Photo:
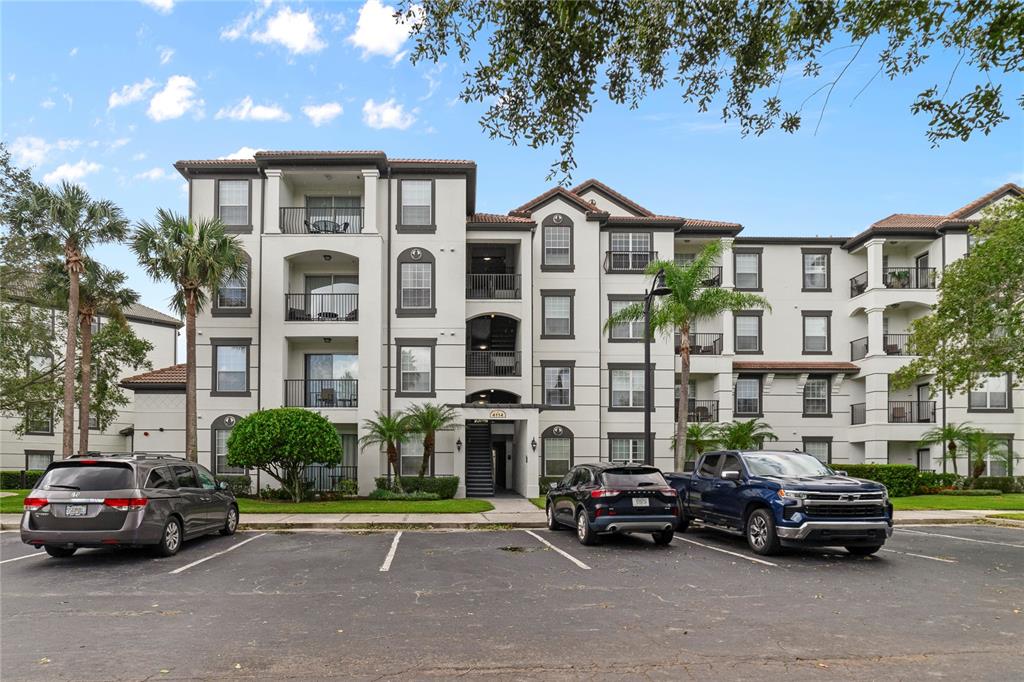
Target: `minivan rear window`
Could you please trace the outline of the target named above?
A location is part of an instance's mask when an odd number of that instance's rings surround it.
[[[641,469],[613,469],[602,472],[602,482],[609,487],[663,487],[668,485],[663,476],[660,472]]]
[[[91,491],[127,489],[136,487],[134,472],[129,466],[106,464],[76,464],[58,465],[46,472],[38,484],[36,489],[51,490],[68,490]]]

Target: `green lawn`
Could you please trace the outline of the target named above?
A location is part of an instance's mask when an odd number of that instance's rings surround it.
[[[1024,510],[1024,494],[1004,494],[996,496],[963,496],[941,495],[924,495],[893,498],[892,502],[896,510]]]
[[[1006,513],[1004,514],[997,514],[989,515],[988,519],[989,518],[1008,519],[1015,520],[1024,521],[1024,513]]]
[[[534,505],[540,509],[545,509],[546,505],[546,497],[538,497],[534,498],[530,498],[530,500]]]
[[[5,490],[0,492],[12,492],[17,494],[13,496],[0,497],[0,513],[21,513],[23,510],[23,499],[31,490]]]

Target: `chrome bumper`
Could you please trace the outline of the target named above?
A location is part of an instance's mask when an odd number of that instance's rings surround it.
[[[807,521],[796,527],[777,526],[776,531],[780,539],[793,540],[805,540],[813,531],[824,530],[846,531],[867,530],[886,530],[886,538],[891,537],[893,530],[891,525],[885,521]]]
[[[611,533],[618,532],[628,533],[635,532],[650,532],[671,531],[675,529],[676,525],[675,521],[660,521],[648,520],[646,521],[614,521],[605,526],[598,526],[597,532],[602,533],[607,532]]]

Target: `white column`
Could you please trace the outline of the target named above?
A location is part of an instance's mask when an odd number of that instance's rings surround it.
[[[734,341],[734,315],[732,311],[727,310],[722,313],[723,337],[722,356],[731,356],[735,354]]]
[[[365,169],[361,171],[364,180],[363,205],[363,233],[379,233],[377,217],[378,211],[378,189],[379,171],[376,169]]]
[[[868,263],[868,289],[873,289],[882,288],[883,278],[882,268],[883,260],[883,251],[884,239],[873,239],[866,242],[867,257]]]
[[[715,375],[715,382],[714,393],[715,399],[719,401],[718,422],[727,422],[732,420],[734,403],[733,401],[734,383],[734,374],[731,372],[722,372]]]
[[[734,260],[732,250],[734,239],[730,237],[720,239],[723,247],[721,258],[722,276],[722,288],[732,288],[735,286],[734,267]]]
[[[883,323],[885,308],[870,308],[866,310],[868,321],[868,356],[879,355],[884,355],[883,340]]]
[[[266,233],[280,233],[280,211],[282,172],[280,169],[268,169],[265,171],[266,179],[265,189],[266,193],[264,207],[266,213],[264,217],[264,228]]]
[[[889,399],[889,374],[882,372],[876,372],[865,376],[865,401],[866,423],[871,424],[884,425],[888,423]]]
[[[888,441],[884,440],[870,440],[865,442],[865,464],[884,464],[888,463]]]

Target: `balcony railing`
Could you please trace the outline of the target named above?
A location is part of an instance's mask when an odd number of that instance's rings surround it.
[[[885,267],[883,271],[883,286],[892,289],[934,289],[936,285],[936,269],[927,267]]]
[[[691,355],[720,355],[722,352],[723,334],[719,333],[707,333],[699,332],[689,334]]]
[[[358,293],[285,293],[285,315],[287,321],[314,321],[325,322],[354,321],[358,320]]]
[[[935,401],[888,401],[888,423],[935,423]]]
[[[481,377],[516,377],[521,376],[520,351],[497,351],[475,350],[466,352],[466,375]]]
[[[356,481],[358,471],[356,465],[333,465],[315,464],[306,466],[303,472],[303,477],[312,492],[331,492],[337,489],[339,482],[346,480]]]
[[[851,412],[851,425],[866,424],[866,403],[857,403],[850,406]]]
[[[858,296],[866,291],[868,283],[868,272],[864,272],[850,278],[850,294],[851,298]]]
[[[688,400],[688,414],[687,418],[689,422],[718,422],[718,400]]]
[[[314,208],[298,207],[281,207],[280,212],[280,227],[282,233],[291,234],[353,234],[362,232],[363,226],[363,207]]]
[[[869,347],[868,337],[863,337],[850,342],[850,348],[851,360],[856,360],[863,359],[867,355]]]
[[[466,273],[466,299],[513,299],[517,300],[521,298],[521,274],[478,274]]]
[[[883,334],[883,346],[884,352],[888,355],[909,355],[908,348],[908,342],[911,335],[907,333],[900,333],[896,334]]]
[[[711,266],[709,269],[709,273],[707,278],[701,283],[705,287],[719,287],[722,283],[722,266]]]
[[[297,380],[285,380],[285,406],[292,407],[331,408],[346,408],[358,406],[358,379],[299,379]]]
[[[606,254],[604,266],[606,273],[642,273],[646,268],[657,256],[656,251],[636,251],[608,250]]]

